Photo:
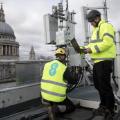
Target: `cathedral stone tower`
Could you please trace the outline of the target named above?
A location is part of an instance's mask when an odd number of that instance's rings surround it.
[[[9,24],[7,24],[5,20],[5,16],[2,4],[1,3],[0,14],[0,60],[18,60],[19,56],[19,44],[20,43],[16,42],[16,38],[14,34],[14,32],[12,28]]]

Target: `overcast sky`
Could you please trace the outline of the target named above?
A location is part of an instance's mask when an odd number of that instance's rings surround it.
[[[43,15],[49,13],[51,13],[52,5],[57,5],[60,0],[0,0],[3,4],[4,11],[5,13],[6,23],[7,23],[13,28],[16,38],[16,42],[17,40],[20,44],[20,51],[24,48],[26,52],[29,51],[31,46],[33,45],[36,51],[42,54],[50,54],[49,51],[54,48],[52,47],[48,47],[44,45],[45,43],[44,31],[43,20]],[[81,18],[82,20],[81,11],[81,7],[83,6],[87,6],[92,7],[92,6],[96,7],[98,6],[102,6],[104,0],[68,0],[69,2],[69,7],[70,11],[74,10],[76,12],[75,19],[76,23],[77,21],[76,30],[76,38],[79,39],[79,40],[84,38],[82,32],[83,29],[82,26]],[[120,0],[107,0],[108,10],[108,17],[110,22],[114,25],[117,30],[119,29],[120,17],[119,10]],[[65,0],[63,0],[64,2],[65,4]]]

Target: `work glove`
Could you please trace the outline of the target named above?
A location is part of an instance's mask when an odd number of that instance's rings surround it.
[[[92,50],[90,48],[86,48],[81,51],[85,54],[90,53],[92,53]]]

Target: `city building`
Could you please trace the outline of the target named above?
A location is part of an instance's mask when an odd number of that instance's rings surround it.
[[[6,23],[5,16],[2,4],[1,3],[0,10],[0,83],[3,82],[15,81],[16,77],[15,73],[16,73],[15,61],[19,60],[19,44],[20,43],[16,42],[16,38],[14,32],[12,28],[9,24]]]

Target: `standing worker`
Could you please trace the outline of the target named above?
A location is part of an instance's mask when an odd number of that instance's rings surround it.
[[[93,27],[92,35],[91,36],[90,43],[86,46],[85,47],[84,52],[85,54],[89,53],[94,63],[93,68],[93,80],[95,88],[97,89],[100,97],[100,102],[99,107],[96,111],[95,109],[95,115],[103,115],[105,118],[106,116],[105,120],[109,117],[109,120],[111,120],[114,113],[114,108],[115,100],[111,84],[111,75],[113,64],[113,62],[116,56],[116,49],[114,40],[115,36],[115,30],[113,26],[109,23],[101,18],[101,14],[99,11],[95,10],[91,10],[87,15],[87,19],[89,23],[90,22]]]
[[[61,108],[60,105],[65,107],[61,107],[63,108],[58,110],[63,113],[67,113],[71,112],[75,110],[75,107],[73,103],[67,97],[66,93],[67,87],[67,83],[74,84],[76,82],[75,77],[76,76],[73,76],[68,68],[65,64],[66,58],[66,54],[64,49],[62,48],[58,48],[55,53],[56,59],[49,62],[45,64],[43,71],[43,73],[41,83],[41,94],[43,101],[43,102],[47,102],[51,104],[51,105],[55,104],[59,107],[57,108]]]

